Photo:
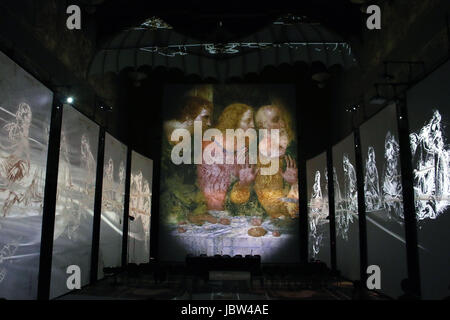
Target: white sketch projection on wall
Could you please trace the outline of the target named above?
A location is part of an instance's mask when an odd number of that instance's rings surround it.
[[[135,263],[148,263],[150,256],[150,232],[151,210],[152,189],[151,191],[153,172],[153,161],[133,151],[132,156],[131,168],[130,191],[129,214],[130,218],[129,225],[128,256],[128,261]]]
[[[450,238],[449,234],[450,216],[450,163],[449,159],[450,155],[449,139],[450,91],[448,87],[450,76],[450,62],[447,61],[422,81],[414,85],[407,93],[407,102],[410,145],[412,160],[414,195],[419,251],[419,255],[421,286],[421,294],[423,299],[434,299],[439,300],[449,296],[450,272]]]
[[[402,222],[404,217],[403,212],[403,192],[401,179],[400,156],[400,149],[399,144],[394,135],[388,132],[385,139],[385,152],[384,156],[385,162],[382,178],[382,197],[385,210],[388,214],[388,218]]]
[[[450,149],[445,145],[441,128],[441,114],[437,109],[430,120],[418,132],[410,134],[410,142],[413,155],[413,168],[416,216],[418,220],[431,219],[436,219],[450,204],[450,188],[449,163]]]
[[[324,219],[324,214],[328,215],[327,211],[323,209],[326,205],[322,194],[321,185],[321,178],[320,171],[316,171],[314,181],[311,199],[309,203],[310,211],[309,219],[310,231],[310,235],[313,239],[312,248],[313,258],[319,253],[322,243],[323,239],[323,235],[320,231],[320,226],[326,222]]]
[[[334,194],[335,214],[336,250],[336,266],[343,276],[350,280],[356,280],[360,278],[359,235],[358,201],[357,178],[355,166],[355,152],[354,135],[352,134],[338,143],[332,149]]]
[[[400,168],[400,152],[399,144],[396,137],[392,133],[388,131],[385,138],[384,149],[384,157],[383,170],[380,182],[380,176],[377,168],[375,148],[371,146],[368,147],[367,158],[365,165],[364,187],[366,212],[374,212],[384,209],[389,220],[395,220],[401,224],[403,223],[403,199]]]
[[[108,267],[117,267],[121,266],[123,226],[125,187],[127,152],[127,147],[106,132],[105,137],[105,149],[103,178],[102,205],[100,232],[99,269],[98,275],[99,279],[103,277],[103,268]]]
[[[400,162],[400,149],[398,141],[398,117],[396,104],[390,104],[360,126],[360,142],[363,166],[366,228],[367,236],[367,253],[369,265],[378,265],[383,271],[383,282],[381,291],[394,298],[399,296],[403,293],[400,283],[407,275],[406,241],[403,214],[403,203],[402,172]]]
[[[56,204],[51,286],[51,297],[57,297],[69,291],[66,285],[67,276],[66,269],[69,265],[78,265],[81,270],[81,284],[86,285],[89,281],[91,254],[93,217],[96,177],[96,168],[99,128],[100,127],[77,111],[71,105],[65,105],[63,109],[57,193],[57,200]]]
[[[43,200],[47,157],[49,128],[53,97],[53,93],[26,72],[6,56],[0,53],[0,228],[0,298],[15,299],[35,299],[37,295],[37,283],[39,263]]]
[[[312,159],[307,162],[307,174],[308,196],[308,209],[309,231],[309,237],[310,247],[309,254],[311,258],[321,260],[325,262],[329,262],[329,256],[328,252],[329,248],[329,222],[328,218],[329,212],[328,189],[326,162],[326,154],[324,153]]]
[[[357,189],[356,171],[347,154],[344,153],[342,160],[342,167],[344,174],[343,192],[341,193],[340,187],[335,167],[333,169],[333,173],[335,196],[335,213],[336,217],[335,219],[337,234],[335,234],[345,240],[348,240],[348,235],[349,227],[355,220],[358,214]]]
[[[376,164],[376,156],[374,148],[370,145],[368,149],[367,160],[365,166],[364,188],[365,196],[365,202],[366,210],[367,212],[379,210],[382,206],[381,195],[380,191],[379,178],[378,170]]]

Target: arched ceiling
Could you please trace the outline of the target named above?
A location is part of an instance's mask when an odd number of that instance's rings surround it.
[[[280,1],[268,3],[252,1],[227,1],[225,6],[219,7],[200,1],[173,3],[142,1],[138,2],[118,0],[84,0],[102,2],[98,6],[95,14],[98,25],[98,51],[91,63],[89,75],[96,75],[112,72],[117,73],[130,66],[136,70],[142,66],[176,68],[187,74],[199,75],[203,78],[212,78],[223,80],[249,73],[257,73],[267,66],[299,62],[311,63],[317,61],[328,67],[337,64],[347,68],[355,65],[356,61],[347,39],[357,36],[361,23],[361,10],[348,0],[306,0],[291,4],[289,10],[284,1]]]
[[[216,41],[220,42],[229,41],[244,37],[256,32],[269,24],[278,17],[290,13],[300,16],[308,17],[311,21],[317,21],[346,39],[350,37],[360,35],[363,14],[360,9],[360,4],[352,3],[356,0],[300,0],[296,1],[288,0],[267,1],[261,0],[245,0],[209,1],[201,0],[167,1],[117,0],[82,0],[86,3],[90,3],[92,8],[96,4],[95,19],[98,24],[99,40],[102,41],[124,30],[139,25],[151,16],[158,16],[171,25],[180,33],[188,37],[204,41]],[[357,0],[363,2],[367,0]]]

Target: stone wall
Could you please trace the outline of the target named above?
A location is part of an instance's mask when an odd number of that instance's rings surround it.
[[[426,73],[430,72],[449,55],[449,47],[446,16],[450,11],[450,1],[446,0],[412,1],[400,0],[398,1],[385,1],[381,7],[382,11],[382,29],[372,31],[364,28],[362,39],[353,40],[351,44],[358,59],[359,67],[346,71],[339,70],[332,79],[329,85],[332,89],[331,126],[330,142],[333,144],[340,140],[350,133],[352,129],[352,121],[356,126],[363,122],[377,112],[382,106],[373,105],[368,102],[376,93],[374,83],[387,82],[382,76],[384,72],[384,66],[383,61],[423,61]],[[402,64],[393,64],[388,66],[388,73],[394,76],[393,82],[409,82],[409,66]],[[345,111],[346,106],[359,103],[361,107],[353,120],[352,115]],[[413,67],[412,80],[418,79],[424,74],[423,66],[418,65]],[[382,86],[379,93],[389,98],[394,98],[394,93],[392,87]],[[399,87],[398,92],[404,91],[406,87]]]
[[[82,30],[69,30],[66,26],[66,21],[68,17],[66,11],[68,4],[76,4],[80,1],[69,2],[57,0],[40,1],[36,0],[3,0],[0,4],[0,19],[6,24],[9,20],[11,28],[0,28],[0,40],[1,48],[13,59],[52,89],[63,97],[70,94],[75,97],[75,107],[100,124],[107,126],[109,132],[123,140],[125,135],[119,132],[118,99],[118,80],[117,75],[107,75],[95,78],[87,78],[88,70],[92,58],[96,51],[96,24],[92,15],[85,10],[86,6],[80,5],[82,9]],[[98,107],[102,105],[111,107],[113,111],[108,113]]]

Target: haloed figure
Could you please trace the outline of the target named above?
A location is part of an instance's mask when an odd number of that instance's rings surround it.
[[[294,140],[293,132],[290,123],[290,116],[280,103],[275,102],[270,105],[260,107],[256,114],[256,123],[259,130],[266,129],[268,134],[259,142],[258,149],[259,154],[258,161],[258,168],[268,167],[272,165],[271,161],[274,160],[278,161],[278,169],[274,174],[268,175],[263,175],[259,169],[255,181],[255,190],[259,201],[265,210],[271,218],[290,217],[295,218],[298,213],[298,173],[294,156],[296,155],[287,153],[288,147]],[[279,130],[279,144],[275,154],[272,154],[271,137],[272,130]],[[285,168],[283,171],[283,164]]]
[[[381,195],[380,191],[378,169],[377,171],[375,156],[375,152],[374,148],[370,146],[368,149],[368,157],[366,162],[364,187],[365,197],[365,203],[367,211],[373,211],[381,209]]]
[[[245,150],[238,150],[239,145],[234,137],[235,141],[227,141],[226,129],[241,129],[245,132],[247,129],[254,128],[254,113],[252,107],[244,104],[237,103],[227,106],[224,110],[218,120],[217,128],[222,133],[223,141],[223,145],[216,141],[208,142],[204,143],[204,149],[211,144],[216,144],[215,152],[220,152],[223,156],[223,164],[202,164],[197,167],[198,180],[200,188],[206,199],[208,210],[223,211],[227,192],[233,181],[237,179],[239,180],[237,188],[240,188],[238,192],[232,196],[232,201],[239,202],[246,202],[250,196],[250,192],[244,192],[244,188],[246,188],[254,181],[256,174],[255,168],[249,165],[238,164],[238,154],[244,154],[248,147],[250,140],[246,139]],[[230,156],[234,159],[233,164],[227,164],[225,160]]]

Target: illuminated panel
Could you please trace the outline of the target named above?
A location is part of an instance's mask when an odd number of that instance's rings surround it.
[[[89,284],[90,272],[94,201],[96,178],[96,168],[99,130],[99,126],[93,122],[69,105],[65,105],[63,111],[57,193],[51,281],[51,297],[56,297],[70,291],[67,285],[67,267],[73,265],[79,267],[81,275],[81,286]]]
[[[0,204],[0,298],[13,299],[35,299],[37,295],[37,288],[42,220],[42,214],[48,145],[48,137],[53,97],[53,93],[4,55],[0,52]]]
[[[161,164],[160,215],[160,258],[164,261],[184,261],[187,254],[226,255],[260,255],[263,262],[299,262],[298,190],[297,147],[295,119],[295,89],[291,86],[279,85],[195,85],[191,86],[168,86],[165,91],[164,104],[164,126]],[[236,138],[229,132],[236,133]],[[241,128],[242,135],[237,134]]]
[[[151,211],[152,188],[153,170],[153,160],[147,158],[133,151],[132,153],[131,168],[130,191],[129,214],[130,219],[128,233],[128,263],[148,263],[150,258],[150,233]]]
[[[396,105],[392,104],[387,107],[363,124],[360,129],[364,179],[364,194],[366,210],[367,239],[368,251],[368,264],[380,266],[381,272],[381,291],[390,296],[396,298],[403,293],[400,284],[403,279],[407,277],[406,262],[406,250],[403,217],[403,201],[400,160],[400,148],[398,142],[398,135]]]
[[[329,267],[331,262],[330,243],[330,227],[328,218],[329,214],[328,187],[327,164],[326,153],[322,153],[316,157],[307,161],[306,165],[307,173],[307,192],[308,208],[309,252],[309,259],[324,261]]]
[[[357,188],[357,182],[355,164],[355,154],[354,135],[352,134],[337,144],[332,148],[333,160],[333,180],[334,190],[335,212],[336,244],[337,268],[343,276],[351,280],[356,280],[360,278],[359,231]]]
[[[106,132],[105,139],[105,147],[103,177],[102,204],[100,231],[99,270],[98,275],[99,279],[103,277],[103,268],[108,267],[121,267],[122,241],[123,231],[124,201],[125,185],[127,158],[127,147]]]
[[[450,93],[448,86],[450,75],[450,63],[447,63],[413,88],[407,93],[408,112],[414,183],[415,206],[418,234],[422,297],[426,299],[441,299],[449,295],[450,271],[450,237],[448,231],[450,223],[450,156],[449,139]]]

